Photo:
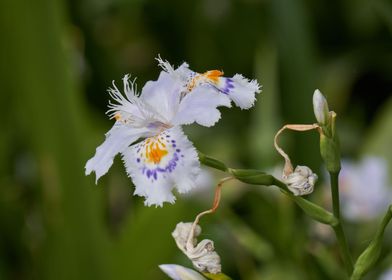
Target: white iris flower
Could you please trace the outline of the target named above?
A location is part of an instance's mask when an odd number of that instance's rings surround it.
[[[145,84],[139,96],[135,90],[134,83],[129,81],[128,74],[123,78],[124,96],[114,83],[109,92],[115,103],[110,103],[108,114],[117,121],[106,135],[106,139],[96,150],[94,157],[89,160],[85,167],[87,176],[92,172],[96,172],[96,181],[103,175],[107,173],[113,162],[114,157],[119,153],[121,154],[128,174],[131,178],[135,186],[135,195],[146,197],[145,204],[162,206],[164,202],[174,203],[175,198],[171,191],[175,186],[179,193],[185,193],[195,187],[195,182],[200,170],[200,166],[197,153],[193,145],[182,132],[181,125],[196,123],[209,127],[214,125],[220,118],[219,106],[231,107],[231,100],[241,108],[250,108],[254,103],[256,93],[260,92],[260,87],[256,81],[250,81],[237,74],[232,78],[222,77],[222,72],[215,70],[201,74],[191,71],[185,63],[175,70],[169,63],[157,58],[163,69],[157,81],[150,81]],[[142,138],[144,140],[136,144],[130,145]]]
[[[345,217],[352,221],[367,220],[371,220],[384,213],[386,209],[392,200],[392,191],[388,182],[388,165],[385,159],[372,156],[366,156],[359,163],[355,163],[345,160],[342,163],[342,171],[339,179],[341,192],[341,200],[342,210]]]

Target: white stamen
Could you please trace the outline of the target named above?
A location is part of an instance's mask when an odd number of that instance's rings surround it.
[[[136,88],[135,79],[133,81],[129,81],[130,76],[128,74],[123,77],[123,85],[125,96],[120,92],[116,85],[114,81],[112,82],[113,88],[109,88],[108,91],[110,97],[119,104],[112,103],[109,99],[109,109],[106,113],[111,117],[109,118],[114,118],[118,115],[122,117],[119,121],[130,125],[133,127],[142,127],[147,125],[148,123],[153,122],[158,120],[162,120],[162,117],[148,104],[139,99],[136,92]]]
[[[166,72],[170,74],[173,74],[175,71],[173,67],[167,60],[165,61],[162,59],[160,55],[157,55],[159,56],[155,59],[158,61],[158,65]]]

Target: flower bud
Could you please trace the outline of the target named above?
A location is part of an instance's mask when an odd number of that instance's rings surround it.
[[[319,124],[324,125],[326,125],[328,121],[329,115],[329,111],[328,104],[326,99],[318,89],[316,89],[313,96],[313,107],[315,116]]]
[[[212,240],[206,239],[202,240],[201,242],[197,243],[197,236],[199,236],[201,232],[201,227],[198,225],[195,226],[191,223],[186,223],[180,222],[176,227],[172,234],[173,238],[175,239],[176,243],[179,248],[192,262],[195,268],[201,272],[208,272],[214,274],[220,273],[221,271],[220,256],[215,252],[214,243]]]
[[[290,191],[296,196],[300,196],[309,194],[313,192],[314,186],[318,178],[318,176],[314,173],[313,173],[311,169],[305,166],[297,166],[293,172],[287,176],[284,176],[283,181],[287,186]]]

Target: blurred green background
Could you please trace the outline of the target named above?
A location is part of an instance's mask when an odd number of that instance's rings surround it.
[[[392,3],[387,0],[330,0],[214,0],[189,1],[127,0],[34,0],[1,0],[0,5],[0,103],[3,112],[0,123],[0,279],[168,279],[157,267],[163,263],[175,263],[191,266],[177,248],[170,234],[178,221],[192,221],[197,213],[210,206],[212,199],[212,187],[224,174],[214,172],[211,187],[192,196],[179,197],[176,204],[155,209],[143,207],[143,199],[132,196],[133,188],[118,157],[108,174],[95,187],[94,176],[84,177],[84,164],[94,153],[112,123],[105,114],[109,97],[106,91],[112,80],[119,81],[125,73],[131,73],[137,80],[140,89],[147,80],[156,79],[160,71],[154,58],[159,54],[176,66],[186,60],[193,70],[223,69],[228,76],[241,73],[250,78],[257,78],[264,88],[254,109],[247,111],[222,108],[223,118],[214,128],[192,127],[185,128],[189,137],[202,152],[225,161],[231,167],[271,170],[282,161],[272,148],[274,133],[285,123],[314,123],[311,98],[315,88],[319,88],[328,98],[331,108],[338,113],[343,156],[356,159],[365,154],[384,156],[392,167]],[[325,239],[313,233],[317,225],[304,216],[292,202],[271,189],[265,190],[231,182],[224,190],[222,206],[217,214],[202,220],[203,238],[213,239],[222,258],[224,272],[236,279],[345,279],[339,263],[339,253],[327,230]],[[309,132],[302,135],[287,132],[283,142],[295,164],[306,164],[314,170],[320,170],[320,157],[317,150],[318,140],[316,133]],[[373,233],[375,221],[360,225],[347,224],[348,237],[356,257],[366,245]],[[368,278],[373,280],[392,263],[390,234],[386,239],[383,254],[386,258]],[[308,197],[317,203],[322,203],[322,189]]]

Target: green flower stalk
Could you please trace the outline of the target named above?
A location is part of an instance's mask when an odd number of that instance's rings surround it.
[[[234,178],[242,182],[253,185],[274,186],[278,187],[281,191],[296,203],[307,215],[321,223],[328,224],[332,226],[336,225],[337,221],[335,217],[329,212],[323,208],[301,197],[296,196],[290,191],[285,183],[277,179],[273,176],[259,170],[252,170],[227,168],[226,172],[231,174]],[[199,158],[201,163],[207,166],[217,169],[222,170],[216,167],[226,166],[225,164],[217,160],[207,156],[199,152]]]
[[[331,181],[331,189],[333,208],[333,214],[337,221],[337,223],[332,226],[335,233],[346,269],[347,273],[351,275],[353,268],[353,263],[344,231],[342,225],[340,213],[339,185],[338,178],[341,167],[340,158],[340,150],[338,137],[336,131],[335,123],[336,119],[336,113],[332,111],[329,111],[327,101],[320,91],[316,90],[313,96],[313,107],[315,115],[320,127],[319,131],[320,133],[320,153],[323,160],[329,173]]]
[[[275,184],[276,179],[273,176],[266,173],[258,170],[249,169],[235,169],[229,168],[228,170],[230,174],[231,174],[237,179],[242,182],[249,184],[258,185],[270,186]]]
[[[212,168],[225,172],[229,171],[228,170],[227,166],[222,162],[215,159],[207,156],[204,154],[200,152],[198,152],[198,156],[201,163]]]

